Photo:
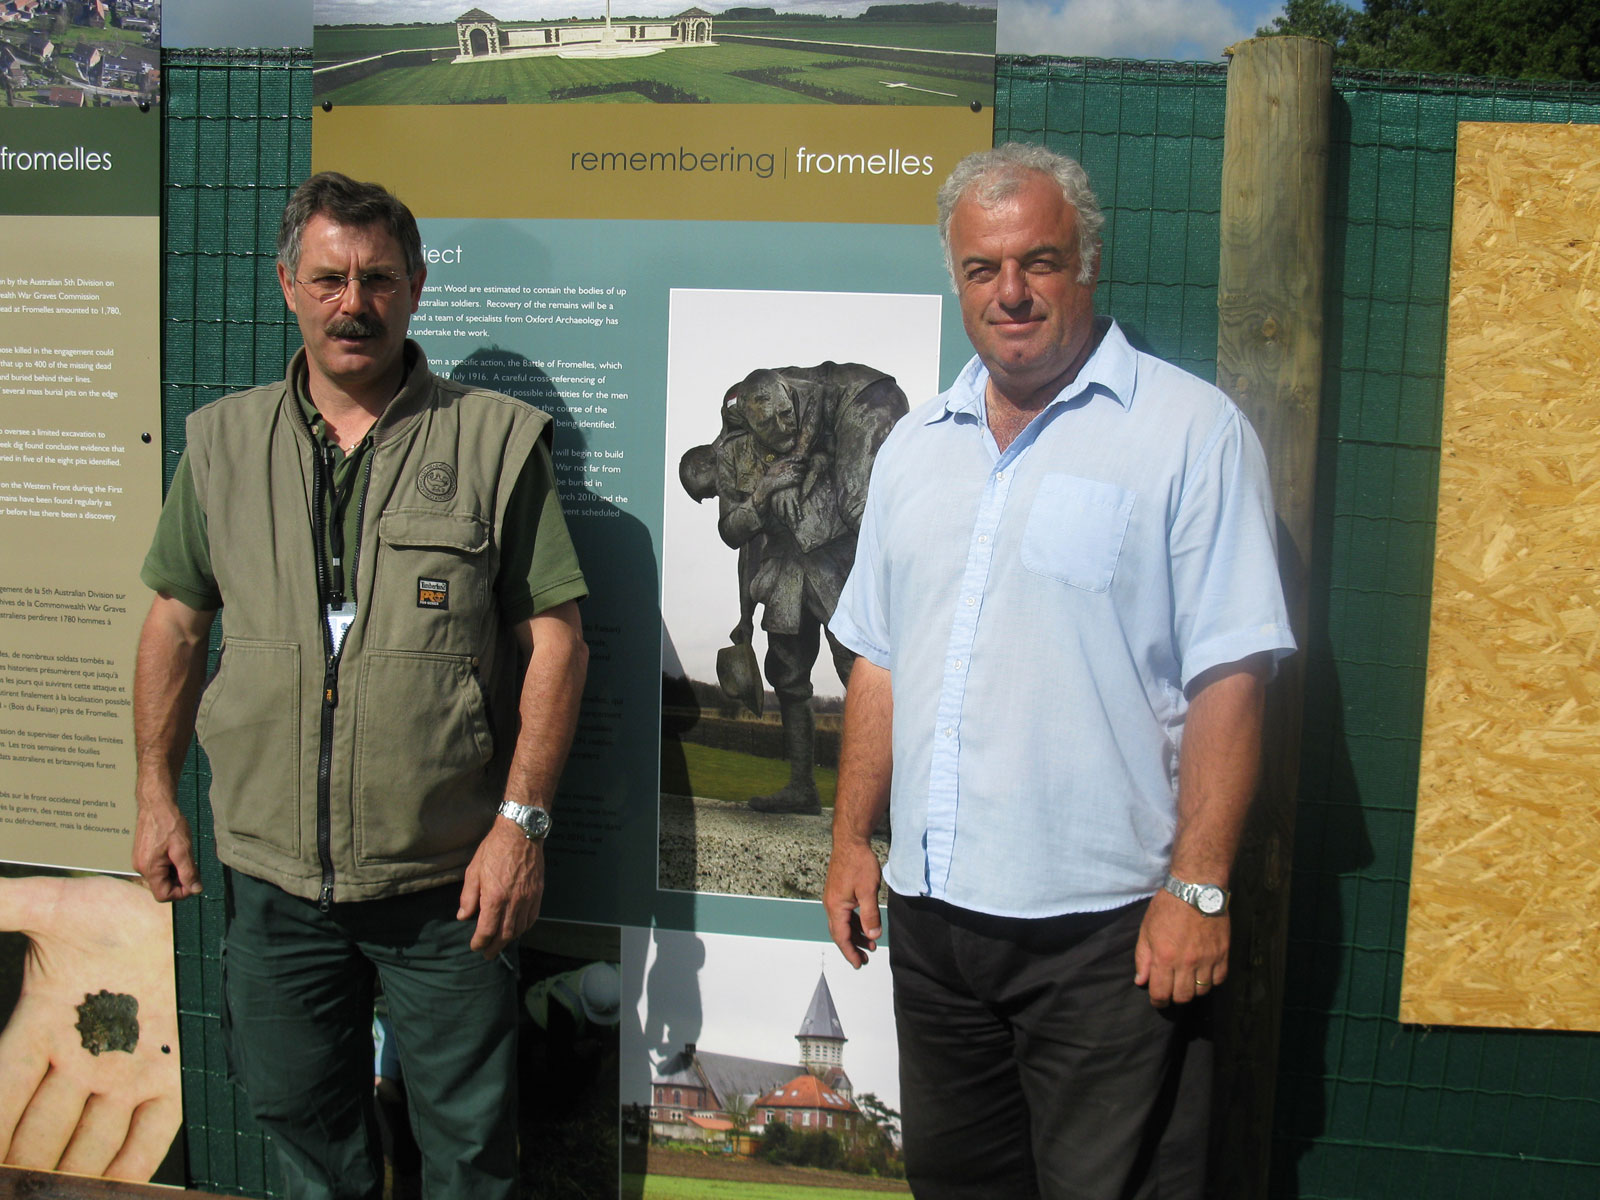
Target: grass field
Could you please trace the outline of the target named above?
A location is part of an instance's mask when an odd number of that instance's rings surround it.
[[[651,1174],[647,1175],[623,1175],[622,1180],[622,1195],[647,1200],[883,1200],[884,1192],[826,1186],[803,1186],[761,1183],[739,1180],[716,1180]]]
[[[317,26],[314,31],[314,53],[317,66],[329,62],[341,62],[390,51],[455,46],[457,42],[455,27],[452,23],[434,25],[345,27],[333,26]]]
[[[144,33],[132,30],[126,30],[109,26],[98,29],[74,26],[52,36],[56,55],[69,54],[80,44],[102,47],[109,53],[116,54],[126,48],[145,46]]]
[[[802,21],[743,21],[718,19],[713,26],[713,37],[722,32],[762,36],[991,54],[994,50],[994,25],[978,23],[945,24],[902,22],[867,22],[859,19]],[[454,23],[426,25],[368,26],[317,26],[313,34],[316,65],[347,61],[395,50],[452,47],[458,43]],[[659,18],[648,23],[660,24]]]
[[[681,779],[671,778],[677,771],[676,763],[663,763],[662,791],[675,794],[692,794],[699,797],[743,803],[752,796],[770,794],[788,783],[788,765],[779,760],[687,743],[681,743],[689,784],[686,790]],[[814,777],[822,805],[827,808],[833,805],[838,773],[831,768],[816,767]]]
[[[846,97],[835,102],[928,105],[964,104],[975,98],[989,103],[992,84],[953,80],[947,71],[894,63],[875,63],[824,53],[758,46],[746,43],[668,52],[648,58],[602,60],[524,59],[474,64],[435,63],[390,69],[316,94],[332,103],[361,105],[472,103],[542,103],[562,98],[562,89],[603,87],[615,90],[583,99],[628,102],[647,101],[651,85],[711,103],[826,103],[830,100],[779,86],[776,79],[793,80]],[[748,78],[748,73],[770,73],[772,81]],[[904,82],[906,88],[886,88],[883,81]],[[628,83],[643,82],[644,90],[629,90]]]
[[[785,38],[812,39],[833,42],[989,54],[994,53],[995,29],[993,24],[972,23],[920,24],[908,22],[868,22],[858,18],[815,22],[717,20],[713,27],[713,37],[723,33]]]
[[[982,66],[957,58],[900,63],[873,57],[886,52],[826,48],[806,49],[733,41],[706,47],[672,49],[647,58],[592,60],[540,57],[458,64],[446,61],[392,67],[346,82],[325,75],[314,84],[318,99],[353,105],[590,102],[618,102],[949,105],[992,101],[992,78]],[[728,28],[786,37],[826,36],[824,40],[935,49],[992,49],[992,27],[819,21],[799,27],[771,22],[729,23]],[[412,26],[378,29],[318,28],[315,53],[320,66],[395,50],[454,45],[454,26]]]

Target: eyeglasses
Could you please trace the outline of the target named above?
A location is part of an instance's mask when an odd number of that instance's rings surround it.
[[[409,275],[398,275],[385,271],[373,271],[350,276],[334,273],[322,274],[308,280],[298,279],[294,280],[312,297],[322,303],[331,303],[342,297],[352,282],[358,283],[366,294],[375,298],[386,298],[395,295]]]

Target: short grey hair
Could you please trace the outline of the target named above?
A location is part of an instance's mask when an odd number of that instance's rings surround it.
[[[323,215],[339,225],[358,227],[381,225],[393,236],[404,251],[407,275],[415,276],[423,264],[420,234],[413,214],[394,194],[380,184],[359,182],[337,172],[327,171],[312,176],[302,183],[291,196],[282,216],[277,241],[277,263],[293,275],[298,271],[303,231],[314,216]]]
[[[968,155],[958,163],[937,193],[940,237],[947,267],[953,283],[958,283],[949,233],[953,213],[961,199],[970,198],[984,208],[992,206],[1016,194],[1034,174],[1052,178],[1077,217],[1079,266],[1078,283],[1086,285],[1093,280],[1099,255],[1104,216],[1083,168],[1076,160],[1041,146],[1014,142]]]

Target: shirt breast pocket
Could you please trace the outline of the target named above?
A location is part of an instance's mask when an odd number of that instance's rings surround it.
[[[1041,482],[1024,529],[1021,555],[1023,564],[1032,572],[1090,592],[1103,593],[1111,587],[1135,500],[1135,493],[1110,483],[1063,474],[1049,474]]]

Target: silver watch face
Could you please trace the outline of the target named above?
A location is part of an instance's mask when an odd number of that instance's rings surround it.
[[[524,810],[523,820],[519,822],[529,838],[534,839],[544,838],[549,832],[551,827],[551,818],[549,812],[545,808],[537,806],[529,806]]]
[[[1222,913],[1225,903],[1225,895],[1222,889],[1213,885],[1202,885],[1198,890],[1195,903],[1200,912],[1206,915],[1216,915]]]
[[[529,840],[538,840],[547,836],[551,828],[551,816],[547,809],[534,805],[522,805],[509,800],[504,800],[498,809],[499,813],[515,822]]]

